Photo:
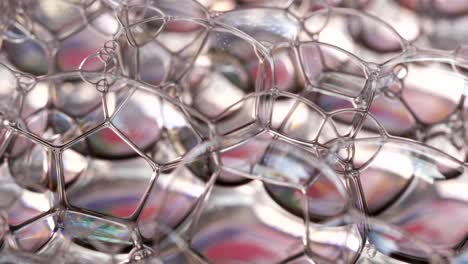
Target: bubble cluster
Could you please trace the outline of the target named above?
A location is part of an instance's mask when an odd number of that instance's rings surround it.
[[[464,0],[443,1],[313,0],[8,0],[0,2],[0,197],[0,263],[276,263],[287,264],[328,263],[465,263],[467,254],[468,219],[468,39],[468,6]]]

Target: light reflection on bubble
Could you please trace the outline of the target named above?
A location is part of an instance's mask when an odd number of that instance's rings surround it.
[[[10,61],[20,70],[37,75],[40,75],[48,73],[48,57],[46,51],[36,42],[32,40],[28,40],[24,42],[16,44],[11,43],[5,43],[5,49]]]
[[[86,240],[96,240],[107,243],[112,244],[129,245],[131,238],[130,230],[126,226],[118,225],[109,221],[95,217],[92,217],[85,214],[74,212],[67,212],[64,217],[62,226],[65,235],[75,239]]]
[[[16,242],[19,248],[27,252],[34,252],[38,250],[42,247],[49,241],[53,234],[53,229],[54,229],[52,216],[48,216],[41,219],[37,220],[31,224],[20,229],[14,233]]]

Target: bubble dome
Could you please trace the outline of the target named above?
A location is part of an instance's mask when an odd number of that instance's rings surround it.
[[[331,264],[468,263],[468,1],[459,0],[129,0],[0,0],[0,263],[85,263],[256,264]]]

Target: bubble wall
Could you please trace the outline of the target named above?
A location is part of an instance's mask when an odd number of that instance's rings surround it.
[[[185,264],[330,264],[468,263],[468,34],[468,0],[90,0],[4,0],[0,2],[0,263],[92,264],[159,263]]]

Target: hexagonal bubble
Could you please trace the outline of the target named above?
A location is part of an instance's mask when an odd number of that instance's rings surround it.
[[[218,115],[231,105],[243,98],[247,93],[255,91],[256,74],[258,66],[263,59],[259,54],[257,44],[244,34],[239,32],[235,32],[225,29],[222,25],[209,28],[203,20],[193,21],[176,17],[165,22],[157,36],[139,46],[138,49],[124,48],[124,64],[129,65],[129,72],[138,76],[144,81],[153,84],[168,82],[176,82],[175,92],[182,93],[181,97],[185,103],[192,106],[206,116],[213,117]],[[142,56],[149,48],[154,55],[154,48],[159,50],[154,58],[167,61],[157,67],[151,60],[151,67],[141,67],[149,63],[149,58]],[[182,32],[178,22],[191,23],[195,28],[186,33]],[[219,101],[218,96],[226,99]],[[149,21],[162,19],[156,18]]]
[[[32,5],[28,6],[28,10],[33,19],[39,22],[41,26],[45,27],[53,33],[58,35],[59,37],[62,36],[67,35],[73,32],[78,28],[82,27],[86,22],[80,11],[81,11],[79,7],[73,5],[65,1],[59,3],[49,0],[41,0],[33,3]]]
[[[208,32],[204,44],[197,57],[184,74],[181,81],[183,92],[187,94],[184,101],[208,117],[214,117],[220,114],[233,104],[239,101],[246,95],[260,89],[256,83],[258,67],[264,59],[258,50],[258,46],[244,35],[230,32],[222,28],[214,28]]]
[[[155,181],[157,174],[150,165],[141,157],[119,161],[113,160],[103,160],[93,159],[89,160],[88,169],[77,179],[75,183],[66,189],[66,196],[69,203],[74,207],[80,208],[92,211],[100,214],[123,218],[133,218],[138,216],[143,205],[145,197],[149,191],[150,185]],[[70,149],[63,152],[64,157],[63,162],[66,164],[65,156]],[[126,146],[131,150],[130,146]],[[120,143],[125,145],[125,142]]]
[[[330,11],[325,9],[313,13],[304,21],[305,30],[310,34],[317,36],[317,40],[324,43],[328,43],[356,55],[366,61],[373,62],[383,62],[395,56],[397,52],[404,50],[407,46],[407,41],[402,38],[395,29],[380,19],[357,11],[352,9],[340,8],[334,8]]]
[[[122,102],[115,99],[119,96],[124,97],[124,93],[128,92],[127,83],[123,81],[115,81],[109,88],[108,93],[104,96],[107,108],[102,105],[103,99],[101,95],[94,86],[86,83],[80,80],[78,71],[72,73],[46,76],[34,86],[30,90],[23,98],[21,113],[24,118],[19,127],[23,133],[31,133],[35,135],[46,144],[50,144],[56,146],[65,146],[70,144],[74,144],[75,149],[83,153],[88,153],[83,142],[82,146],[75,144],[79,137],[86,133],[91,132],[102,127],[105,121],[105,114],[119,107]],[[20,152],[24,142],[13,149],[14,153]],[[80,96],[66,96],[71,93],[75,93]],[[52,106],[46,108],[46,105]]]
[[[58,171],[59,167],[57,165],[58,161],[52,151],[22,135],[17,135],[12,143],[11,152],[7,152],[8,156],[6,160],[11,176],[18,185],[24,188],[37,192],[42,192],[46,190],[56,191],[58,184]],[[67,163],[61,165],[60,169],[64,180],[64,184],[70,184],[87,169],[87,161],[83,156],[74,151],[69,151],[63,156]]]
[[[302,238],[304,234],[304,223],[301,219],[292,215],[278,207],[271,199],[259,183],[255,182],[233,188],[215,187],[202,212],[200,220],[195,226],[191,242],[191,246],[205,258],[212,263],[278,263],[292,255],[303,250]]]
[[[466,217],[468,203],[462,191],[457,189],[466,184],[467,166],[453,158],[441,152],[427,146],[404,140],[391,138],[386,140],[378,139],[360,139],[343,144],[354,148],[355,157],[365,156],[370,149],[374,154],[363,162],[357,158],[352,161],[352,167],[359,167],[359,174],[354,175],[361,180],[361,186],[355,186],[361,193],[361,199],[367,204],[367,208],[379,208],[377,217],[401,229],[410,235],[439,250],[453,250],[465,241],[466,223],[460,219]],[[385,173],[389,182],[380,185],[378,193],[381,197],[374,199],[375,192],[369,183],[365,184],[363,174],[368,179]],[[404,255],[417,258],[422,257],[419,251],[403,246],[400,252]],[[389,159],[395,161],[398,166],[388,163]],[[393,197],[402,197],[397,200]]]
[[[22,119],[19,124],[19,129],[26,133],[32,133],[47,144],[49,143],[56,146],[60,146],[75,140],[82,134],[101,125],[104,121],[104,115],[100,95],[93,86],[85,84],[81,80],[77,80],[79,74],[75,72],[68,75],[50,75],[46,76],[34,84],[24,96],[20,108]],[[75,92],[80,96],[66,97],[70,92]]]
[[[414,57],[403,56],[395,60],[388,62],[382,66],[384,73],[382,83],[383,89],[388,90],[388,95],[396,97],[407,105],[411,110],[417,120],[425,124],[432,124],[441,122],[447,119],[449,115],[453,113],[458,106],[465,89],[465,84],[467,77],[451,69],[451,56],[443,56],[439,59],[423,58],[418,56]],[[440,89],[448,85],[451,89]]]
[[[274,75],[269,77],[272,83],[272,86],[280,90],[298,94],[314,102],[328,111],[336,110],[345,108],[360,107],[368,104],[370,87],[373,85],[368,76],[371,71],[367,64],[351,54],[334,46],[317,42],[300,42],[298,46],[290,45],[283,45],[277,48],[271,50],[274,67]],[[267,86],[266,89],[273,88]]]
[[[170,129],[177,126],[177,120],[179,124],[185,120],[180,121],[180,112],[168,108],[161,98],[152,93],[137,89],[134,91],[118,93],[117,97],[118,107],[114,113],[112,113],[111,122],[117,131],[113,131],[109,128],[101,130],[87,138],[88,143],[92,153],[96,156],[113,158],[131,156],[137,154],[117,135],[121,133],[136,146],[142,150],[148,150],[160,140],[161,136],[161,130],[166,126]],[[179,114],[174,121],[175,124],[169,123],[165,124],[165,115],[169,110],[173,116]],[[134,118],[139,115],[139,119]]]
[[[299,53],[301,65],[303,65],[304,74],[309,85],[313,87],[317,87],[319,91],[324,89],[324,93],[340,95],[346,97],[355,98],[362,94],[367,82],[367,75],[370,71],[362,61],[353,55],[335,47],[330,45],[311,42],[304,42],[299,47]]]
[[[200,115],[188,107],[159,91],[150,89],[143,84],[128,80],[122,79],[123,87],[117,92],[107,94],[107,111],[110,115],[110,124],[112,128],[101,129],[86,138],[90,155],[107,159],[131,157],[137,153],[129,147],[129,143],[142,151],[152,151],[156,162],[164,164],[173,162],[200,141],[207,136],[207,121]],[[134,119],[138,115],[141,119]],[[121,140],[122,136],[126,140]],[[162,145],[166,148],[161,149]]]

